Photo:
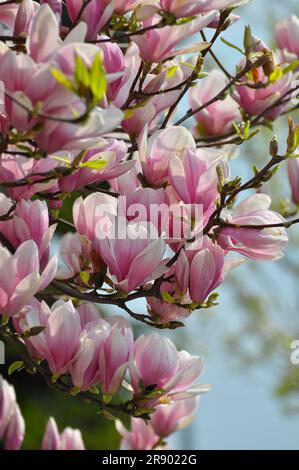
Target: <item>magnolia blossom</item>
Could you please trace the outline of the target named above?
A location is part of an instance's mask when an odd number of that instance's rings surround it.
[[[27,340],[33,348],[33,355],[38,358],[47,360],[51,372],[56,375],[60,375],[69,371],[71,365],[75,359],[79,349],[79,339],[81,332],[81,327],[80,316],[78,312],[74,307],[71,301],[65,302],[62,300],[58,300],[50,308],[43,300],[40,304],[35,302],[32,306],[28,305],[22,313],[19,327],[23,332],[39,326],[44,327],[43,331],[37,335],[31,337]]]
[[[86,152],[81,162],[82,167],[75,172],[60,179],[59,184],[59,188],[64,192],[70,192],[90,184],[97,183],[117,177],[127,172],[135,165],[135,161],[126,161],[125,159],[127,148],[124,142],[113,139],[106,142],[104,140],[100,148],[93,149]],[[97,164],[101,161],[105,162],[102,169],[97,168]],[[74,156],[71,156],[70,160],[74,161],[78,155]]]
[[[229,95],[223,100],[218,100],[206,107],[194,115],[197,122],[193,132],[197,135],[202,135],[206,136],[224,134],[232,129],[232,123],[235,122],[241,121],[241,116],[237,102]],[[224,74],[219,69],[215,69],[210,72],[208,76],[202,80],[194,87],[190,90],[190,104],[192,109],[195,109],[206,103],[214,97],[224,88],[227,83],[227,80]]]
[[[81,44],[79,53],[76,43],[69,39],[62,46],[59,36],[59,27],[57,18],[48,4],[42,4],[32,19],[27,40],[27,46],[28,54],[17,54],[2,43],[0,49],[0,79],[3,83],[6,92],[5,107],[11,121],[16,128],[21,131],[30,129],[40,122],[38,117],[32,117],[30,110],[37,105],[45,117],[41,131],[36,134],[36,141],[41,149],[51,153],[61,150],[79,150],[97,146],[100,135],[113,129],[122,119],[122,112],[113,106],[106,109],[96,108],[90,112],[83,125],[73,123],[74,115],[83,115],[86,109],[84,103],[78,96],[56,81],[51,72],[52,65],[46,61],[54,61],[62,72],[73,76],[75,68],[75,56],[81,53],[88,67],[100,50],[96,45]],[[105,76],[108,82],[116,79],[115,74]],[[48,115],[56,117],[56,119],[47,118]]]
[[[158,74],[148,73],[143,84],[143,93],[147,96],[147,100],[142,107],[139,106],[130,108],[129,115],[125,115],[122,124],[123,129],[131,136],[139,137],[143,132],[146,124],[151,131],[159,124],[159,119],[163,118],[164,112],[174,104],[180,95],[180,83],[188,78],[192,74],[192,69],[180,62],[178,58],[170,60],[166,61]],[[118,95],[113,103],[118,107],[125,106],[126,102],[131,100],[130,92],[134,78],[138,72],[141,63],[138,48],[134,43],[127,50],[125,57],[125,61],[126,65]],[[163,90],[168,90],[164,94]]]
[[[161,323],[178,320],[182,320],[190,315],[189,309],[183,304],[190,304],[191,301],[189,297],[185,296],[182,298],[181,292],[177,292],[178,288],[175,278],[173,281],[166,281],[161,284],[160,292],[162,296],[166,293],[169,293],[173,299],[176,299],[181,306],[165,301],[161,298],[153,297],[147,297],[147,303],[148,313],[157,321]],[[171,274],[173,275],[173,271],[167,273],[166,277]]]
[[[37,175],[31,178],[31,184],[13,187],[14,186],[8,187],[8,193],[11,198],[17,200],[30,198],[38,192],[43,192],[58,191],[59,189],[57,182],[57,178],[53,177],[53,179],[46,179],[46,181],[41,181],[45,178],[39,175],[54,169],[58,162],[51,158],[46,158],[38,160],[32,158],[28,158],[20,155],[12,155],[3,153],[1,157],[0,166],[0,181],[10,183],[25,178],[33,173]]]
[[[213,10],[223,10],[234,5],[245,4],[248,0],[197,0],[160,0],[162,8],[178,17],[190,17],[195,15]]]
[[[170,127],[166,129],[155,133],[147,140],[147,128],[140,137],[139,146],[139,154],[143,173],[147,181],[158,186],[165,182],[168,176],[169,163],[175,155],[180,157],[184,155],[187,150],[196,151],[196,145],[192,135],[185,127]]]
[[[78,277],[82,271],[90,271],[91,255],[91,245],[89,240],[84,235],[82,236],[77,233],[72,233],[68,232],[60,239],[60,258],[64,265],[57,270],[56,279],[68,279],[75,278],[79,281]]]
[[[49,226],[49,218],[48,209],[45,201],[37,200],[33,201],[21,199],[18,203],[11,219],[4,222],[0,222],[0,230],[15,248],[16,248],[23,242],[27,240],[34,240],[38,248],[41,267],[44,268],[48,262],[49,257],[50,243],[56,228],[56,224]]]
[[[114,5],[114,1],[108,0],[92,0],[85,8],[79,18],[86,23],[88,28],[87,37],[88,40],[92,40],[96,39],[98,33],[106,24],[109,20],[113,13],[115,4]],[[74,24],[76,22],[80,13],[84,2],[83,0],[66,0],[66,6],[70,17]]]
[[[107,73],[114,73],[118,74],[123,72],[125,67],[125,61],[124,56],[121,49],[117,44],[110,42],[103,42],[98,44],[103,54],[103,64],[105,69]],[[115,80],[108,84],[108,88],[106,93],[109,100],[114,100],[117,96],[118,92],[122,82],[122,76],[118,76]],[[102,39],[109,39],[105,36],[101,36]]]
[[[55,419],[52,417],[50,417],[47,423],[41,446],[42,450],[85,450],[85,447],[80,430],[68,427],[64,429],[62,433],[59,432]]]
[[[19,450],[23,442],[25,430],[25,423],[18,405],[16,399],[14,388],[0,375],[0,441],[2,441],[5,450]]]
[[[198,397],[194,397],[182,400],[167,404],[162,404],[157,406],[151,418],[150,424],[153,429],[158,436],[164,438],[168,436],[178,430],[182,429],[190,424],[194,415],[197,410],[199,401]]]
[[[134,392],[137,395],[153,389],[162,389],[162,394],[167,396],[171,400],[178,400],[194,396],[209,390],[211,388],[206,385],[194,385],[194,383],[199,376],[203,367],[202,358],[191,355],[185,351],[178,351],[173,343],[167,338],[154,333],[146,336],[142,334],[135,342],[133,351],[130,358],[129,367],[131,382]],[[154,404],[160,399],[153,399]]]
[[[88,323],[93,322],[101,318],[100,310],[99,310],[98,306],[90,302],[84,302],[78,306],[78,312],[80,317],[81,329],[83,330],[86,326]]]
[[[116,420],[116,428],[119,433],[122,437],[120,448],[120,450],[153,450],[157,445],[159,440],[159,436],[155,433],[151,425],[145,423],[142,419],[138,418],[131,418],[130,426],[130,430],[127,430],[120,420]]]
[[[279,99],[285,96],[289,92],[288,98],[292,97],[291,89],[293,88],[295,84],[294,77],[292,72],[287,72],[280,78],[272,83],[267,84],[269,80],[262,67],[254,68],[253,76],[249,81],[253,84],[261,83],[262,87],[250,87],[241,82],[248,82],[248,76],[242,78],[240,84],[238,84],[234,97],[244,111],[250,115],[254,116],[262,114],[267,118],[272,120],[278,117],[281,112],[285,109],[287,103],[278,104]]]
[[[71,369],[71,375],[73,383],[78,389],[87,390],[93,385],[98,382],[99,364],[99,357],[101,348],[109,332],[109,324],[104,320],[101,319],[87,324],[81,334],[79,340],[80,345],[75,359],[73,362]]]
[[[263,194],[255,194],[248,197],[237,205],[232,213],[227,215],[224,220],[233,225],[225,227],[221,230],[217,239],[219,244],[226,250],[236,251],[250,258],[258,260],[273,260],[278,259],[283,256],[283,250],[287,243],[288,239],[285,228],[278,226],[256,229],[237,227],[241,225],[249,226],[247,225],[268,225],[283,224],[286,220],[279,214],[269,209],[271,202],[270,196]]]
[[[117,213],[117,199],[111,196],[100,193],[93,193],[84,199],[80,197],[76,200],[73,206],[73,217],[76,228],[79,234],[86,236],[88,240],[93,241],[96,235],[96,227],[104,233],[108,232],[114,219],[114,217]]]
[[[102,392],[107,395],[113,395],[118,392],[125,375],[128,365],[129,356],[133,348],[133,334],[131,326],[126,320],[121,317],[114,316],[107,319],[108,322],[111,328],[101,348],[98,361],[99,365],[99,379]]]
[[[0,245],[0,314],[4,315],[13,316],[17,314],[29,301],[36,293],[44,289],[50,284],[54,277],[57,269],[57,258],[53,257],[49,262],[41,274],[40,273],[39,255],[37,246],[33,240],[28,240],[20,245],[13,255],[5,248]]]
[[[98,222],[97,237],[95,241],[95,248],[99,253],[109,269],[113,282],[118,289],[128,292],[146,283],[154,280],[159,277],[167,270],[163,258],[165,250],[165,242],[161,239],[157,237],[157,229],[150,223],[128,223],[124,217],[118,217],[115,223],[113,223],[108,233],[103,234]],[[122,232],[120,238],[116,238],[117,231],[119,227]]]
[[[169,162],[169,179],[171,183],[168,193],[171,201],[175,199],[189,205],[193,206],[193,210],[191,214],[196,224],[200,224],[203,215],[204,225],[215,208],[215,204],[219,197],[217,189],[217,184],[218,180],[216,168],[216,163],[208,155],[201,151],[194,152],[188,149],[185,154],[181,157],[174,155]]]
[[[294,60],[299,58],[299,17],[293,14],[286,18],[281,20],[276,24],[275,31],[275,35],[278,46],[282,51],[286,61],[289,60]]]
[[[197,250],[193,250],[181,251],[176,266],[176,278],[181,292],[185,294],[188,292],[192,300],[201,304],[206,298],[223,280],[231,264],[224,262],[226,252],[218,245],[212,243],[205,236],[201,249]]]
[[[216,12],[214,11],[207,14],[200,16],[192,21],[185,24],[174,26],[166,26],[160,29],[153,29],[146,32],[142,35],[137,35],[133,37],[134,42],[138,45],[141,57],[144,61],[155,62],[161,62],[167,59],[178,55],[205,49],[208,46],[203,42],[196,43],[188,46],[177,48],[178,45],[187,38],[200,31],[212,21],[216,14]],[[145,26],[151,25],[158,21],[154,18],[145,22]]]

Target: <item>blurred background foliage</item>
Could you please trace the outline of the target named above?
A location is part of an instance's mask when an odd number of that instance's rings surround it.
[[[234,405],[223,401],[228,397],[222,399],[221,385],[234,373],[246,384],[250,374],[257,374],[256,387],[266,387],[265,400],[277,400],[279,407],[276,413],[289,413],[298,425],[299,399],[299,368],[290,363],[290,344],[295,339],[299,339],[299,291],[298,286],[299,264],[299,226],[290,228],[290,243],[285,258],[277,263],[255,263],[250,261],[232,273],[220,289],[220,305],[212,310],[194,313],[193,318],[186,321],[187,329],[168,333],[180,347],[206,356],[208,364],[207,370],[213,368],[213,358],[226,367],[217,385],[218,398],[206,396],[194,426],[188,430],[180,432],[173,442],[176,448],[202,448],[197,432],[205,436],[203,448],[217,448],[217,440],[209,429],[217,430],[217,398],[224,408],[230,406],[234,414]],[[30,377],[23,371],[8,378],[15,385],[18,399],[27,425],[24,449],[39,449],[48,416],[54,416],[61,430],[67,426],[80,428],[87,448],[92,449],[118,449],[119,437],[115,431],[114,423],[99,415],[94,404],[86,404],[76,397],[67,397],[48,388],[38,376]],[[262,37],[270,46],[274,46],[273,26],[278,19],[293,13],[299,14],[298,0],[252,0],[249,5],[239,9],[241,20],[224,35],[232,42],[242,44],[242,29],[247,22],[252,25],[253,32]],[[252,174],[252,165],[262,166],[268,159],[268,143],[274,133],[278,135],[280,147],[283,152],[287,131],[285,115],[275,123],[273,130],[262,129],[258,136],[237,149],[239,158],[231,160],[232,176],[237,175],[248,177]],[[280,209],[289,205],[290,192],[284,166],[264,189],[274,199],[274,208]],[[256,425],[247,430],[246,441],[243,427],[234,434],[229,422],[223,425],[224,432],[232,432],[232,448],[254,448],[254,437],[259,438],[258,429],[264,417],[256,415]],[[241,58],[223,45],[219,45],[219,57],[231,71]],[[65,200],[61,216],[71,221],[71,208],[76,194]],[[236,389],[236,395],[241,402],[244,416],[240,417],[232,415],[231,419],[238,427],[246,418],[246,404]],[[263,441],[269,449],[275,432],[279,432],[281,441],[285,429],[275,430]],[[7,348],[6,364],[10,364],[17,359]],[[205,422],[205,410],[209,411],[206,420],[215,427],[202,429]],[[138,303],[135,309],[144,310],[144,304]],[[136,337],[143,329],[136,324]],[[1,373],[6,376],[6,367],[0,366]],[[299,113],[293,113],[293,118],[299,122]],[[109,313],[121,313],[111,307]],[[211,60],[207,69],[214,66]],[[230,446],[223,441],[223,448]],[[211,409],[215,405],[215,414]],[[212,404],[208,407],[209,399]]]

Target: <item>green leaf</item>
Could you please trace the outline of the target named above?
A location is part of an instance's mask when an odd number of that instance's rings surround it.
[[[248,119],[245,123],[245,125],[243,129],[243,136],[244,140],[247,140],[249,135],[250,125],[251,123]]]
[[[87,167],[91,169],[100,170],[105,167],[107,162],[104,160],[99,159],[97,160],[91,160],[80,164],[80,168],[82,168]]]
[[[233,122],[232,123],[232,124],[239,138],[240,137],[243,141],[243,135],[242,131],[237,123]]]
[[[107,82],[105,76],[105,72],[102,64],[102,60],[100,54],[96,54],[91,67],[90,72],[90,88],[95,99],[97,101],[101,100],[105,93],[107,88]]]
[[[176,20],[176,24],[179,25],[185,24],[190,22],[194,20],[195,16],[191,16],[193,17],[187,17],[181,18]]]
[[[51,68],[51,72],[52,76],[56,79],[56,81],[74,93],[76,93],[76,89],[72,82],[69,79],[64,73],[57,69],[53,68]]]
[[[75,58],[75,68],[74,77],[76,81],[79,85],[83,85],[87,88],[89,88],[90,82],[89,72],[81,56],[77,55]]]
[[[272,83],[282,78],[283,76],[283,72],[281,68],[277,66],[269,76],[269,80],[271,84]]]
[[[180,65],[182,65],[189,68],[193,70],[195,70],[195,66],[187,62],[182,61],[181,63],[180,61]]]
[[[174,76],[178,68],[179,67],[175,65],[171,67],[167,70],[167,73],[166,78],[170,78]]]
[[[299,59],[297,60],[296,60],[283,69],[283,75],[287,74],[289,72],[293,71],[299,67]]]
[[[12,363],[9,367],[8,371],[8,375],[12,375],[16,370],[20,370],[23,366],[24,365],[23,361],[16,361]]]
[[[71,163],[67,157],[54,156],[50,157],[53,158],[53,159],[64,163],[69,167],[71,167]]]
[[[176,301],[175,300],[171,294],[169,292],[165,291],[166,292],[162,292],[161,295],[162,299],[166,302],[172,304]]]
[[[80,277],[84,284],[88,284],[90,276],[90,275],[87,271],[84,271],[80,272]]]
[[[100,393],[98,387],[96,385],[92,385],[89,389],[89,392],[93,394],[98,395]]]
[[[234,49],[241,53],[243,55],[245,55],[242,49],[239,47],[233,44],[222,37],[221,36],[221,41],[229,47]]]

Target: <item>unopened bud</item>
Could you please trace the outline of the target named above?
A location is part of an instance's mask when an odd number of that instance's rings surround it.
[[[244,31],[244,39],[243,41],[244,49],[247,56],[251,51],[253,46],[253,41],[252,36],[251,29],[249,25],[246,25]]]
[[[295,144],[295,138],[296,128],[295,123],[292,117],[289,116],[288,119],[288,123],[289,131],[287,141],[287,152],[293,152]]]
[[[263,64],[263,68],[264,74],[268,77],[274,72],[275,68],[275,64],[272,51],[268,51],[268,55],[269,59]]]
[[[278,153],[278,141],[276,136],[273,136],[270,142],[269,149],[269,153],[272,157],[276,157]]]

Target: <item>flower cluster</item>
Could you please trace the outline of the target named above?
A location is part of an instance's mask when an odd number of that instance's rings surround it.
[[[259,188],[274,175],[279,164],[288,158],[288,170],[293,202],[299,205],[299,167],[298,162],[299,128],[290,117],[286,151],[280,156],[276,137],[270,143],[270,160],[247,181],[231,176],[230,161],[238,145],[255,137],[257,125],[270,127],[275,119],[297,107],[299,56],[299,19],[293,15],[276,25],[277,50],[273,51],[246,27],[242,48],[224,40],[228,47],[237,48],[242,57],[233,76],[224,66],[207,71],[205,61],[218,37],[238,19],[233,10],[246,0],[141,0],[41,1],[24,0],[0,4],[0,147],[0,339],[8,339],[22,355],[22,368],[40,373],[57,389],[99,400],[103,412],[123,411],[131,417],[131,431],[118,422],[116,426],[123,438],[122,447],[128,449],[150,449],[165,446],[164,438],[188,422],[195,412],[199,395],[210,387],[196,384],[202,369],[202,359],[176,347],[170,339],[158,333],[145,333],[135,339],[131,325],[118,313],[123,312],[147,326],[162,330],[178,328],[194,310],[213,306],[218,295],[215,291],[223,282],[231,268],[238,266],[247,258],[259,261],[280,259],[288,241],[286,228],[295,223],[271,208],[271,198]],[[19,448],[24,434],[24,426],[12,387],[0,379],[0,436],[6,448]],[[42,449],[84,449],[80,432],[67,428],[60,435],[55,421],[50,417],[42,445]],[[101,317],[96,304],[114,306],[116,315]],[[146,313],[136,313],[131,302],[143,298]],[[175,114],[186,94],[189,109]]]
[[[22,444],[25,434],[25,423],[19,407],[16,401],[15,391],[13,386],[0,376],[0,442],[2,442],[5,450],[19,450]],[[60,435],[54,418],[50,417],[47,423],[41,447],[42,450],[84,450],[85,448],[80,431],[67,427]]]

